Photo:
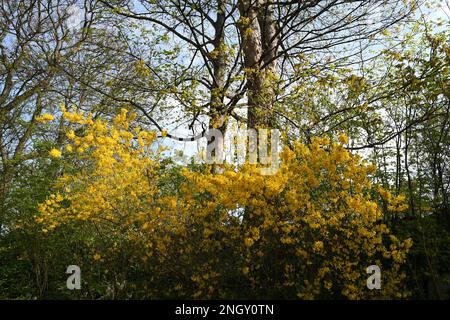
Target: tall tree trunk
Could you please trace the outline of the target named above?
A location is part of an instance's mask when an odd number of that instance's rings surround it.
[[[405,164],[404,164],[407,177],[408,188],[409,196],[409,213],[410,211],[412,217],[415,217],[414,194],[412,183],[411,175],[409,167],[409,160],[408,156],[410,139],[410,131],[408,128],[405,132],[405,149],[404,160]],[[409,107],[407,105],[407,112],[406,110],[407,118],[407,122],[409,123],[410,114],[411,112]]]
[[[227,54],[225,44],[225,36],[224,32],[226,15],[225,10],[225,5],[224,1],[219,0],[217,4],[217,17],[214,24],[215,34],[213,41],[214,49],[211,59],[213,70],[213,81],[210,94],[209,125],[209,129],[216,129],[220,131],[221,135],[221,141],[215,141],[220,138],[215,135],[208,137],[208,148],[212,148],[211,155],[213,158],[220,157],[217,151],[218,147],[222,148],[227,125],[227,110],[224,102],[227,67]],[[210,171],[215,172],[216,168],[214,163]],[[224,159],[218,159],[219,162]]]
[[[239,0],[238,5],[241,18],[240,18],[238,25],[241,35],[242,50],[244,59],[244,65],[247,78],[248,118],[247,122],[248,128],[270,128],[274,126],[274,116],[273,105],[275,92],[273,80],[276,79],[277,69],[277,63],[276,58],[278,45],[276,34],[276,23],[273,17],[273,10],[267,0]]]
[[[224,88],[226,80],[227,66],[227,54],[225,48],[224,34],[225,18],[225,3],[222,1],[218,1],[217,16],[214,26],[215,30],[215,35],[213,43],[214,47],[214,54],[211,58],[214,77],[211,89],[210,100],[210,110],[209,114],[210,118],[209,129],[217,129],[221,131],[224,136],[227,123],[227,111],[224,102],[224,97],[225,95]]]

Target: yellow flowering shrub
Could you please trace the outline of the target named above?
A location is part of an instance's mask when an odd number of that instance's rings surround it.
[[[344,297],[349,299],[403,297],[408,293],[401,290],[402,275],[399,267],[405,262],[407,250],[412,246],[411,240],[401,241],[394,236],[383,222],[383,214],[375,196],[375,190],[368,176],[376,169],[373,165],[361,163],[359,155],[352,155],[341,145],[348,140],[341,135],[341,143],[330,142],[327,138],[314,138],[309,146],[297,142],[292,150],[286,149],[281,153],[282,163],[278,172],[271,176],[262,176],[255,166],[245,165],[237,172],[229,170],[221,174],[199,174],[184,170],[188,180],[183,193],[202,199],[192,210],[202,217],[214,216],[219,219],[207,219],[207,229],[229,233],[227,239],[237,238],[241,241],[234,250],[240,251],[242,258],[241,270],[251,285],[250,292],[258,291],[261,286],[268,287],[265,297],[298,297],[304,299]],[[366,267],[377,264],[382,270],[382,289],[371,291],[366,288]],[[383,189],[390,210],[401,211],[406,209],[403,196],[395,197]]]
[[[343,146],[349,139],[341,135],[338,143],[325,138],[314,138],[309,146],[297,142],[292,149],[285,148],[281,155],[281,164],[277,173],[270,176],[261,176],[259,166],[246,164],[237,169],[224,165],[220,173],[212,173],[207,167],[202,170],[185,168],[174,174],[161,167],[163,161],[154,145],[157,134],[129,126],[135,116],[123,110],[111,123],[63,110],[65,119],[83,128],[81,135],[70,129],[66,135],[69,141],[64,152],[75,156],[82,165],[79,171],[64,174],[55,185],[57,191],[41,204],[36,219],[45,234],[63,225],[73,224],[99,235],[91,250],[91,262],[114,272],[130,273],[129,269],[147,275],[144,282],[131,282],[129,290],[144,292],[147,297],[234,298],[346,298],[351,299],[404,297],[407,293],[400,290],[403,276],[400,270],[412,241],[397,239],[383,222],[383,213],[378,201],[385,201],[389,210],[400,211],[405,210],[404,199],[372,185],[370,175],[377,168],[362,162],[359,156],[350,154]],[[377,264],[382,270],[382,290],[368,290],[366,267]],[[127,262],[120,270],[114,267],[115,259]]]

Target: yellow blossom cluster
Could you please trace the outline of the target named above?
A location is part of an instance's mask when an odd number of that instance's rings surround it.
[[[51,222],[51,229],[63,222],[71,219],[99,221],[108,221],[112,223],[119,223],[132,224],[135,218],[144,223],[149,219],[157,219],[156,212],[147,213],[153,204],[153,197],[158,191],[154,183],[154,177],[158,164],[152,158],[154,153],[151,146],[156,136],[154,132],[143,131],[139,127],[130,132],[128,122],[134,115],[127,116],[127,111],[123,108],[121,113],[115,118],[113,124],[109,125],[102,120],[92,120],[91,116],[86,117],[79,113],[69,113],[64,110],[64,117],[72,123],[83,125],[83,135],[77,136],[72,128],[65,133],[69,141],[65,148],[66,152],[76,152],[81,160],[85,161],[85,167],[78,174],[67,174],[60,178],[57,185],[62,191],[62,196],[51,197],[39,206],[40,218]],[[49,153],[56,158],[62,155],[59,150],[54,149]]]
[[[350,154],[342,145],[349,141],[343,134],[336,143],[327,138],[313,138],[309,146],[296,141],[292,149],[285,148],[281,154],[280,170],[272,176],[262,176],[257,165],[244,164],[237,169],[226,165],[220,171],[183,169],[177,177],[161,169],[161,160],[153,145],[157,134],[130,125],[135,116],[123,109],[111,123],[63,110],[64,117],[75,125],[83,126],[83,130],[68,130],[66,135],[70,142],[65,149],[75,155],[83,165],[79,172],[66,174],[60,178],[55,187],[58,191],[41,204],[36,220],[47,233],[60,226],[76,223],[100,234],[100,240],[111,245],[93,248],[91,260],[106,265],[119,250],[125,251],[134,268],[152,273],[144,290],[159,290],[153,296],[200,298],[255,297],[294,297],[305,299],[340,297],[349,299],[403,297],[408,293],[401,291],[402,276],[400,269],[412,244],[410,240],[401,240],[395,237],[383,222],[383,213],[378,201],[386,201],[390,210],[405,210],[404,197],[393,197],[389,192],[372,185],[370,177],[376,167],[361,162],[360,156]],[[382,270],[382,289],[371,291],[366,286],[368,265],[378,265]]]
[[[36,117],[36,121],[41,122],[48,122],[53,120],[54,118],[54,116],[50,114],[46,113],[44,114]]]
[[[274,296],[296,296],[303,299],[328,298],[339,296],[351,299],[370,298],[405,297],[408,293],[401,290],[402,275],[400,268],[412,243],[410,239],[402,241],[390,234],[390,230],[383,222],[383,213],[378,202],[384,197],[373,196],[377,189],[372,186],[370,175],[376,170],[373,165],[362,163],[360,156],[351,154],[342,146],[349,141],[345,135],[340,135],[338,144],[326,138],[313,138],[310,146],[297,142],[292,150],[286,148],[281,155],[282,161],[279,172],[271,176],[260,176],[257,166],[245,165],[238,170],[229,169],[220,174],[199,174],[185,169],[184,174],[189,181],[184,187],[183,194],[191,194],[193,209],[197,215],[207,220],[209,230],[217,230],[228,235],[214,244],[211,236],[208,245],[217,250],[227,245],[234,246],[233,250],[240,251],[243,258],[239,269],[251,284],[254,291],[263,283],[274,290]],[[372,264],[380,266],[383,270],[383,285],[380,291],[369,291],[366,286],[367,275],[365,269]],[[402,196],[395,197],[383,189],[389,210],[404,211],[407,207]],[[241,241],[240,247],[236,242]]]
[[[54,158],[58,158],[61,157],[62,154],[60,150],[54,148],[49,151],[49,155]]]

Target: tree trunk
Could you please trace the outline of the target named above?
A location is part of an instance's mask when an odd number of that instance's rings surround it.
[[[275,124],[273,106],[275,91],[274,81],[277,73],[277,62],[276,58],[278,45],[276,34],[276,24],[273,18],[273,11],[266,0],[240,0],[238,3],[239,11],[241,16],[238,25],[241,35],[242,49],[244,60],[244,64],[247,80],[248,117],[247,122],[248,128],[254,129],[259,128],[272,128]]]
[[[214,26],[215,30],[215,35],[213,43],[214,47],[214,54],[211,58],[214,76],[210,96],[210,110],[209,114],[210,118],[209,129],[217,129],[221,131],[223,136],[225,133],[227,122],[227,111],[225,107],[224,100],[225,93],[224,90],[226,80],[227,64],[227,54],[225,48],[224,34],[225,14],[225,3],[222,1],[218,1],[217,16]]]

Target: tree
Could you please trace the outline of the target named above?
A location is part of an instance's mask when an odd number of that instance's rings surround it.
[[[416,8],[417,2],[387,1],[358,1],[352,2],[328,1],[309,1],[301,3],[294,1],[282,2],[260,1],[162,1],[118,1],[114,3],[102,1],[104,5],[120,15],[141,22],[149,22],[151,26],[173,37],[172,44],[183,43],[184,47],[183,53],[187,56],[185,68],[193,71],[186,81],[194,81],[204,87],[203,91],[209,95],[209,101],[206,101],[193,112],[192,125],[202,113],[210,117],[210,127],[226,129],[227,119],[231,116],[239,120],[244,120],[250,128],[274,126],[276,114],[275,102],[298,81],[302,81],[301,75],[296,72],[296,65],[302,62],[305,54],[311,52],[314,56],[312,63],[326,67],[327,63],[320,62],[327,55],[331,61],[338,61],[345,57],[357,55],[360,50],[350,49],[343,55],[338,55],[332,50],[343,47],[347,43],[358,43],[363,47],[369,46],[371,38],[409,15]],[[236,113],[238,107],[246,107],[248,112],[246,121]]]
[[[57,4],[51,2],[35,1],[2,1],[0,26],[1,30],[1,53],[0,76],[1,81],[0,106],[0,152],[1,156],[0,187],[0,229],[3,224],[4,214],[7,210],[5,203],[8,191],[8,186],[15,172],[15,167],[23,161],[36,158],[36,154],[28,148],[36,126],[36,121],[46,107],[54,102],[54,96],[47,94],[58,80],[60,82],[58,65],[65,63],[77,54],[88,36],[87,29],[91,26],[93,19],[92,2],[86,2],[84,9],[80,14],[81,31],[74,35],[71,28],[67,23],[71,1]]]

